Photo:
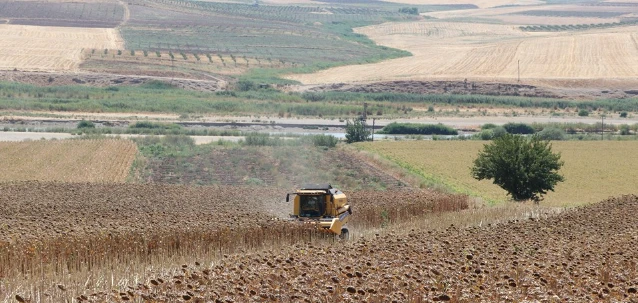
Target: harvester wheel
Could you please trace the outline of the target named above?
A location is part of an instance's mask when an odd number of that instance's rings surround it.
[[[349,240],[349,230],[345,228],[341,230],[341,234],[339,235],[340,239],[345,240]]]

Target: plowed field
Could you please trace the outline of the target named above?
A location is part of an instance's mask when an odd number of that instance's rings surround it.
[[[233,255],[210,266],[184,266],[178,275],[159,275],[127,288],[122,287],[120,293],[84,294],[89,301],[108,302],[141,298],[148,301],[161,302],[429,302],[437,301],[472,302],[637,302],[638,274],[636,266],[638,259],[638,217],[634,215],[638,208],[638,196],[626,196],[566,212],[550,219],[515,221],[500,225],[463,229],[451,227],[444,231],[413,230],[403,235],[385,234],[351,243],[329,246],[297,245],[281,253],[266,252],[246,255]]]
[[[71,141],[40,141],[18,142],[0,142],[0,165],[2,169],[0,176],[0,181],[20,181],[31,180],[77,182],[121,182],[125,181],[138,148],[133,142],[126,140],[73,140]]]
[[[48,27],[0,24],[0,36],[3,40],[0,46],[0,69],[7,70],[76,70],[81,62],[82,49],[95,49],[99,50],[110,49],[123,49],[123,43],[116,29],[94,28]]]
[[[289,76],[291,78],[308,84],[346,82],[362,82],[416,79],[445,79],[512,82],[517,81],[520,61],[520,78],[525,83],[535,83],[540,80],[587,79],[611,79],[631,81],[638,70],[638,50],[636,26],[600,30],[528,33],[520,31],[517,25],[509,25],[423,21],[412,23],[390,23],[356,29],[356,32],[367,35],[380,44],[410,51],[414,56],[375,63],[333,68],[312,74]]]

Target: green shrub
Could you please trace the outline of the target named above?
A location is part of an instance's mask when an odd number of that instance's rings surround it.
[[[348,120],[346,122],[346,142],[349,143],[361,142],[366,141],[370,141],[372,137],[370,131],[369,131],[365,122],[357,119],[352,121]]]
[[[626,124],[622,124],[624,125],[620,125],[620,135],[630,135],[630,126]]]
[[[441,124],[428,124],[406,123],[398,123],[394,122],[385,126],[380,132],[386,134],[393,134],[432,135],[456,135],[459,133],[454,129],[450,127]]]
[[[492,129],[492,139],[496,139],[501,137],[507,134],[508,133],[506,129],[502,126],[498,126]]]
[[[257,86],[253,81],[247,80],[239,80],[237,84],[237,89],[240,91],[249,91],[254,89],[258,87]]]
[[[313,145],[316,146],[330,147],[329,148],[335,147],[339,140],[335,137],[331,135],[327,135],[321,134],[320,135],[316,135],[312,136]]]
[[[538,132],[538,136],[543,140],[565,140],[566,134],[564,130],[560,128],[556,127],[548,127],[541,130],[543,131]]]
[[[409,14],[414,15],[419,15],[419,12],[417,7],[403,7],[399,9],[399,13]]]
[[[491,140],[493,137],[493,131],[490,129],[485,129],[487,130],[483,130],[477,134],[476,135],[477,138],[481,140]]]
[[[152,129],[173,130],[178,130],[182,129],[182,126],[172,123],[163,123],[147,121],[140,121],[130,125],[129,128],[134,129]]]
[[[486,123],[488,124],[483,124],[481,127],[482,130],[491,129],[493,129],[497,127],[498,126],[492,123]]]
[[[477,138],[481,140],[491,140],[499,138],[508,133],[502,126],[496,126],[493,128],[484,129],[476,135]]]
[[[509,133],[512,134],[534,134],[535,132],[534,128],[532,126],[522,123],[508,123],[504,125],[503,124],[503,128]]]
[[[250,146],[279,146],[284,144],[283,139],[277,138],[272,138],[267,134],[251,134],[246,136],[245,135],[245,139],[244,144]]]
[[[78,129],[95,128],[95,124],[92,121],[82,120],[78,123],[77,127]]]
[[[620,113],[620,118],[627,118],[628,114],[626,111],[624,111]]]
[[[324,94],[313,92],[305,92],[301,95],[304,100],[314,102],[321,101],[325,100],[326,96]]]
[[[586,109],[582,109],[578,112],[578,116],[584,117],[585,116],[589,116],[589,111],[586,110]]]
[[[177,88],[173,85],[162,81],[156,80],[151,80],[141,85],[141,87],[151,89],[170,89]]]

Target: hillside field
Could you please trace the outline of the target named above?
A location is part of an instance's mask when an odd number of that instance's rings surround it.
[[[552,142],[553,150],[560,152],[565,163],[560,172],[565,178],[565,182],[557,184],[554,192],[549,192],[541,203],[554,206],[572,206],[596,202],[606,198],[635,192],[635,181],[638,177],[638,163],[627,159],[638,147],[638,142],[632,141],[560,141]],[[497,202],[507,200],[506,192],[489,180],[477,181],[470,176],[470,169],[478,153],[487,142],[475,141],[406,141],[398,142],[384,141],[386,142],[362,143],[357,145],[364,150],[376,153],[425,178],[430,184],[443,183],[444,187],[484,198],[489,201]]]
[[[82,49],[120,49],[124,47],[118,31],[114,29],[96,28],[83,28],[0,24],[0,36],[3,37],[3,42],[0,46],[0,70],[12,69],[23,70],[76,70],[81,62]]]
[[[15,142],[0,142],[0,165],[2,169],[0,176],[0,182],[37,180],[38,181],[83,182],[125,182],[134,158],[137,152],[137,148],[133,142],[128,140],[73,140],[55,141],[41,140],[39,141]]]
[[[427,80],[446,79],[465,79],[479,81],[492,81],[513,82],[517,81],[520,63],[520,78],[525,83],[536,83],[540,80],[560,80],[611,79],[630,81],[638,72],[638,46],[635,26],[581,31],[541,32],[524,32],[517,25],[501,24],[486,24],[432,21],[425,21],[376,25],[355,29],[359,33],[369,36],[379,44],[409,51],[414,56],[385,61],[379,63],[339,67],[310,74],[289,76],[288,78],[308,83],[364,82],[415,79]]]

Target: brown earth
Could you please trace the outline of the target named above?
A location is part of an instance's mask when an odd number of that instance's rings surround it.
[[[212,92],[224,89],[228,82],[223,79],[215,77],[214,78],[194,79],[189,75],[177,73],[167,73],[152,75],[122,75],[102,73],[74,73],[52,72],[34,72],[12,71],[0,71],[0,81],[4,81],[24,83],[40,86],[84,85],[89,86],[103,87],[114,86],[139,85],[152,81],[162,81],[187,90],[204,91],[208,91]]]
[[[569,88],[568,83],[558,84],[558,88],[549,82],[538,85],[475,81],[415,81],[391,81],[364,83],[337,83],[325,85],[285,85],[278,88],[288,91],[307,91],[314,92],[331,91],[375,93],[443,94],[462,95],[522,96],[527,97],[581,99],[604,99],[608,98],[617,99],[629,98],[638,96],[638,90],[627,88],[613,88],[609,89],[599,88]],[[140,85],[155,80],[162,81],[187,90],[214,92],[227,89],[229,85],[233,80],[227,76],[216,74],[214,76],[204,72],[154,71],[135,71],[125,74],[114,74],[99,72],[68,73],[60,72],[32,72],[31,71],[0,71],[0,81],[18,82],[40,86],[83,85],[101,87],[135,85]]]
[[[339,83],[324,85],[312,85],[289,88],[289,90],[318,92],[323,91],[359,92],[366,93],[383,93],[387,92],[396,93],[423,94],[479,95],[508,96],[513,96],[549,98],[587,99],[610,98],[616,98],[620,99],[638,96],[638,90],[628,89],[573,88],[575,89],[550,87],[543,85],[539,86],[522,84],[474,81],[418,81],[392,81],[365,83]]]

